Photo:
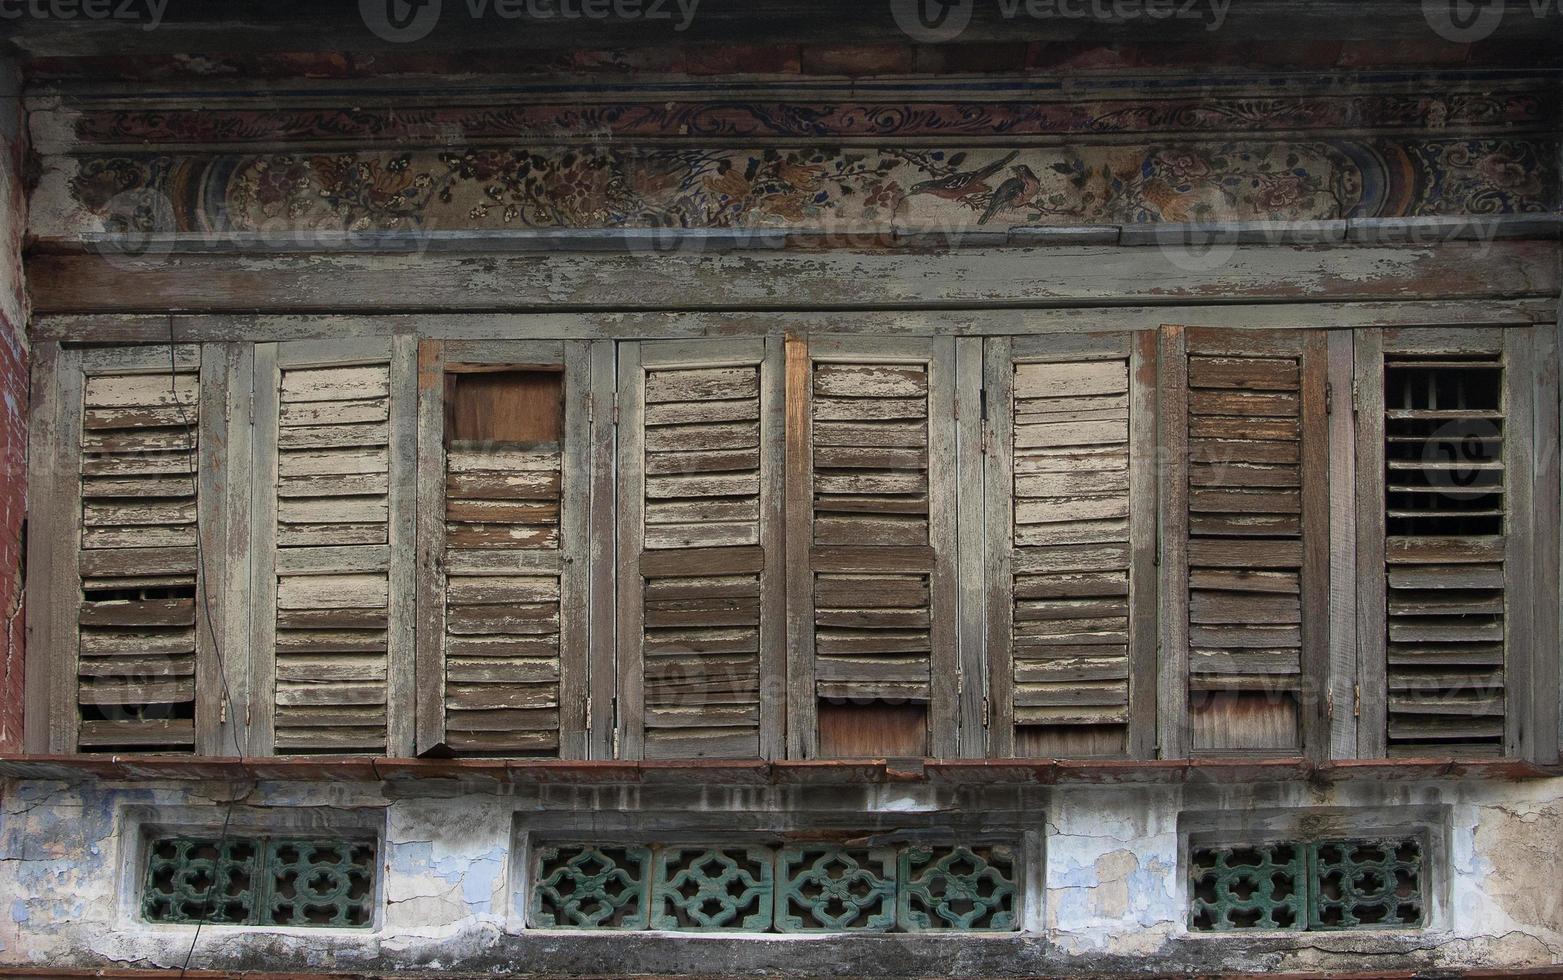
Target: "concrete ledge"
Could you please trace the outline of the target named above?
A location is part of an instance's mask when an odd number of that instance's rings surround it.
[[[1563,765],[1543,766],[1519,760],[1403,759],[1338,761],[1315,764],[1301,758],[1225,758],[1170,760],[949,760],[927,759],[828,760],[771,762],[740,760],[634,761],[373,758],[353,756],[294,758],[197,758],[147,755],[81,756],[53,755],[0,755],[0,778],[137,781],[235,779],[394,782],[463,779],[497,786],[518,784],[766,786],[919,783],[972,786],[1205,784],[1232,785],[1259,782],[1398,780],[1452,778],[1514,781],[1563,776]]]

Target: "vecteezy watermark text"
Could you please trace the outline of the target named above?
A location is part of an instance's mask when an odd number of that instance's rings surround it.
[[[471,19],[480,21],[490,17],[502,20],[563,21],[671,21],[676,32],[687,30],[695,16],[700,0],[461,0],[462,12]],[[439,22],[445,6],[443,0],[359,0],[359,9],[365,25],[380,38],[396,43],[414,42],[428,36]]]
[[[1553,17],[1563,17],[1563,0],[1526,0],[1522,3],[1517,0],[1422,0],[1422,10],[1424,18],[1435,33],[1444,39],[1454,43],[1471,43],[1483,40],[1492,35],[1511,11],[1516,16],[1523,16],[1522,11],[1528,10],[1529,16],[1537,20]]]
[[[992,3],[1001,19],[1008,22],[1024,18],[1039,20],[1089,20],[1116,23],[1144,20],[1156,21],[1193,20],[1201,22],[1207,31],[1219,31],[1234,0],[890,0],[892,14],[898,26],[912,39],[924,43],[939,43],[954,40],[968,27],[977,3]]]
[[[154,30],[160,25],[170,0],[0,0],[0,20],[15,20],[28,19],[68,21],[72,20],[113,21],[140,24],[143,30]]]

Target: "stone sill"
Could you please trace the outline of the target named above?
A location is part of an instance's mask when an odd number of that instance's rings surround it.
[[[1517,781],[1563,776],[1563,764],[1543,765],[1520,760],[1397,759],[1314,762],[1301,758],[1206,758],[1179,760],[948,760],[928,759],[784,761],[712,760],[666,761],[382,758],[355,756],[271,758],[233,758],[138,755],[89,756],[0,754],[0,778],[66,780],[144,781],[238,779],[413,783],[426,780],[462,780],[495,787],[522,784],[786,786],[861,784],[925,784],[950,786],[1143,785],[1192,784],[1223,785],[1306,780],[1320,782],[1450,779]]]

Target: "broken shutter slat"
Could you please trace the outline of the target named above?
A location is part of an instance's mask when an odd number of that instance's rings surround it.
[[[74,485],[63,503],[71,512],[59,523],[71,544],[75,578],[60,605],[70,608],[73,675],[66,748],[87,752],[217,752],[218,713],[209,609],[200,599],[221,579],[203,581],[197,543],[198,527],[207,534],[206,545],[221,539],[221,496],[198,472],[203,442],[223,438],[215,429],[226,394],[221,348],[214,350],[204,372],[200,346],[73,352],[62,358],[62,369],[78,376],[61,387],[73,434]],[[198,723],[205,738],[198,744]],[[210,384],[202,398],[202,380]]]
[[[765,598],[779,588],[779,347],[762,339],[738,341],[644,342],[620,345],[620,423],[620,755],[629,758],[757,757],[777,752],[781,726],[780,706],[764,694],[779,681],[780,605]]]

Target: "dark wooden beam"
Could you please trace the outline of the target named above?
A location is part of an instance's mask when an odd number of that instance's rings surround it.
[[[609,0],[553,0],[425,0],[416,17],[440,8],[426,36],[399,43],[393,30],[377,33],[365,25],[357,3],[321,3],[316,0],[165,0],[117,0],[102,6],[125,17],[86,17],[78,0],[13,0],[21,15],[2,22],[14,48],[32,57],[122,56],[181,52],[291,52],[422,48],[426,50],[612,48],[717,43],[840,45],[911,42],[915,39],[899,27],[890,1],[843,4],[829,0],[681,0]],[[1452,36],[1431,26],[1419,0],[1198,0],[1149,5],[1131,0],[970,0],[970,23],[950,40],[964,42],[1230,43],[1252,41],[1349,40],[1444,43],[1520,41],[1563,37],[1563,17],[1552,4],[1539,19],[1528,4],[1513,4],[1478,38]],[[1149,8],[1189,12],[1178,16],[1148,16]],[[404,14],[415,17],[406,0],[386,0]],[[582,9],[603,10],[607,16],[582,17]]]

